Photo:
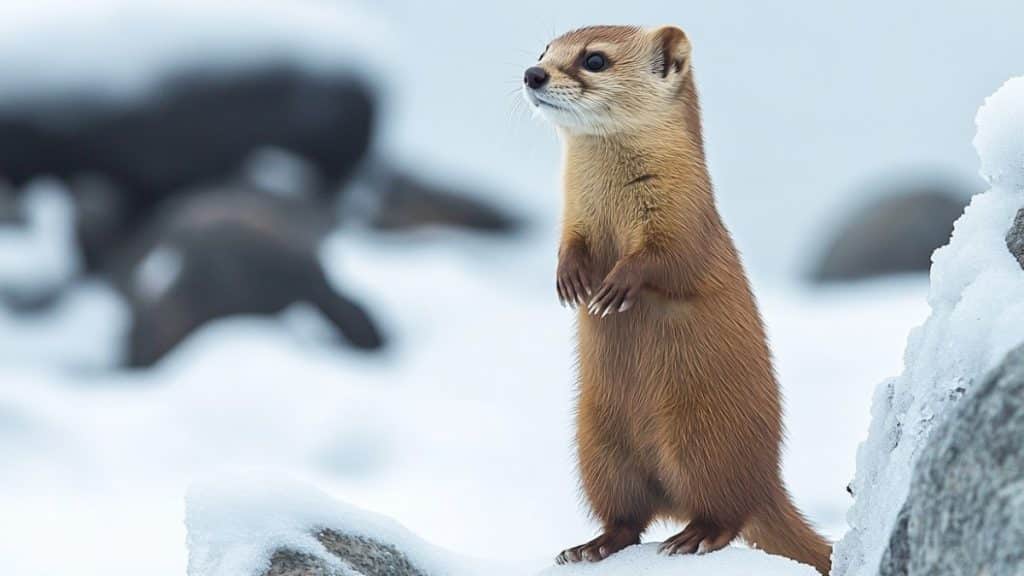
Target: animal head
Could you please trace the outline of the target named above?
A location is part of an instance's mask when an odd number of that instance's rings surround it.
[[[612,134],[639,130],[669,121],[682,113],[681,99],[685,98],[684,83],[690,73],[690,43],[683,31],[673,25],[650,29],[626,26],[597,26],[575,30],[558,37],[547,46],[536,64],[525,71],[523,91],[527,100],[536,111],[560,128],[572,134]]]

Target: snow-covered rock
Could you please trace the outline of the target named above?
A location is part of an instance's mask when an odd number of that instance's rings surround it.
[[[473,562],[432,546],[389,519],[336,502],[320,491],[298,481],[253,471],[199,482],[190,489],[186,501],[189,556],[188,576],[262,576],[266,574],[301,576],[337,575],[354,576],[396,576],[502,574],[497,566],[483,573]]]
[[[856,500],[847,517],[851,528],[834,551],[834,574],[838,576],[874,576],[899,513],[907,497],[914,467],[931,433],[956,403],[1024,339],[1024,271],[1007,248],[1007,233],[1024,202],[1024,77],[1009,81],[985,103],[977,115],[978,135],[974,142],[981,159],[981,173],[992,189],[975,197],[955,225],[950,243],[933,254],[929,302],[932,312],[926,323],[910,335],[905,354],[905,370],[900,376],[882,383],[876,390],[870,434],[858,451],[857,475],[851,487]]]
[[[298,481],[252,472],[208,480],[193,486],[188,493],[186,518],[189,553],[188,576],[523,576],[524,567],[466,559],[429,544],[389,519],[336,502],[325,494]],[[733,547],[709,555],[667,556],[658,553],[656,543],[629,548],[602,562],[550,567],[538,576],[674,576],[684,572],[693,576],[815,576],[816,570],[788,559],[745,548]],[[514,557],[518,550],[510,543],[509,554]]]
[[[1024,350],[1023,346],[1014,350],[999,367],[968,393],[933,432],[914,471],[911,488],[881,564],[880,576],[918,575],[953,576],[972,574],[1019,574],[1024,561],[1024,449],[1020,441],[1024,436]]]

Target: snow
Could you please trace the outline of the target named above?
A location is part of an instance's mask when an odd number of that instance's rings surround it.
[[[648,544],[629,548],[599,563],[588,563],[555,567],[542,571],[538,576],[677,576],[682,573],[697,576],[815,576],[819,573],[810,567],[782,557],[769,555],[761,551],[744,548],[732,547],[712,554],[668,557],[657,552],[657,545]]]
[[[1020,134],[1024,122],[1024,76],[1008,80],[997,92],[990,96],[979,110],[976,118],[977,132],[974,143],[981,159],[981,174],[992,186],[1002,188],[1007,191],[1024,191],[1024,137]]]
[[[25,219],[25,224],[9,225],[0,224],[0,285],[15,295],[49,292],[62,286],[78,272],[79,266],[73,229],[74,209],[69,193],[57,182],[50,180],[40,180],[28,186],[20,200],[20,207]]]
[[[134,288],[141,298],[150,302],[157,301],[172,288],[179,279],[184,266],[184,257],[181,251],[171,246],[163,245],[158,245],[145,256],[135,272],[134,279]]]
[[[869,576],[875,574],[894,522],[908,492],[913,466],[932,429],[975,381],[998,364],[1005,354],[1024,340],[1024,272],[1006,248],[1005,236],[1018,210],[1024,205],[1024,92],[1024,77],[1008,82],[986,102],[977,115],[978,135],[974,142],[981,160],[981,172],[993,188],[975,197],[955,226],[950,243],[934,253],[928,302],[932,312],[925,324],[910,335],[905,352],[905,369],[899,377],[881,383],[875,392],[869,437],[858,450],[856,477],[852,485],[856,499],[848,515],[850,530],[836,548],[834,573],[838,576]]]
[[[0,104],[73,92],[103,97],[130,98],[144,95],[160,81],[182,68],[222,69],[269,62],[291,62],[315,71],[343,68],[367,72],[376,71],[387,59],[387,47],[378,41],[388,33],[386,25],[367,11],[344,1],[292,0],[252,0],[244,3],[198,0],[90,0],[86,7],[78,0],[13,0],[0,3],[0,67],[5,81],[0,84]],[[61,39],[58,43],[40,39]]]

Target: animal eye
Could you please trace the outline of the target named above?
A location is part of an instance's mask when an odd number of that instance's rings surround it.
[[[606,68],[607,64],[607,59],[603,54],[595,52],[587,55],[584,59],[583,64],[586,69],[592,72],[597,72]]]

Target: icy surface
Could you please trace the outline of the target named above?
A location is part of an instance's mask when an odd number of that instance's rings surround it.
[[[904,371],[899,377],[883,382],[875,391],[869,437],[858,450],[856,478],[852,485],[856,500],[848,515],[850,530],[836,548],[834,572],[837,576],[869,576],[874,574],[888,541],[892,526],[907,494],[913,466],[932,428],[975,381],[999,363],[1005,354],[1024,340],[1024,272],[1006,247],[1005,236],[1018,210],[1024,205],[1024,78],[1008,81],[979,111],[976,145],[984,175],[993,188],[976,196],[957,222],[950,243],[934,253],[928,302],[932,313],[923,326],[913,331],[907,342]]]

